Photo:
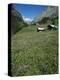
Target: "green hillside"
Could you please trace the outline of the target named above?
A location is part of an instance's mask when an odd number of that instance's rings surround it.
[[[58,38],[57,34],[58,36],[58,32],[57,30],[53,31],[54,30],[50,31],[47,31],[49,30],[42,32],[37,32],[37,27],[35,26],[30,26],[25,28],[24,28],[20,31],[18,32],[12,37],[11,42],[11,59],[12,63],[11,64],[11,68],[12,76],[21,76],[26,75],[24,76],[29,75],[33,75],[48,74],[54,74],[58,73]],[[40,25],[43,26],[45,25]]]
[[[53,24],[57,26],[58,26],[58,18],[52,18],[44,17],[42,20],[37,22],[37,23],[42,24],[49,24],[47,25],[52,24]]]
[[[24,27],[28,26],[27,23],[25,23],[22,17],[21,13],[18,12],[12,4],[11,5],[11,35],[12,35],[19,31],[20,30]]]

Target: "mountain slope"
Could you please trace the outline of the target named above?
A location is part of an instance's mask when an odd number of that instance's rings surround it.
[[[35,22],[41,21],[44,17],[50,18],[50,19],[58,17],[58,7],[56,6],[48,6],[48,9],[47,7],[46,11],[43,12],[42,15],[37,16],[34,21]]]
[[[19,12],[15,9],[14,5],[11,5],[11,35],[15,34],[17,32],[23,28],[23,27],[27,26],[27,23],[25,23],[20,12]]]

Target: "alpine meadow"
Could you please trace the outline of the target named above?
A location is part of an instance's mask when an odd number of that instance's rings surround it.
[[[58,21],[59,18],[58,13],[58,6],[52,6],[36,5],[20,4],[9,4],[8,8],[10,5],[11,9],[10,8],[11,12],[11,19],[10,23],[11,21],[11,26],[8,27],[11,27],[11,52],[7,53],[10,54],[11,54],[11,62],[8,61],[10,65],[7,67],[11,67],[11,71],[10,69],[11,74],[9,75],[14,76],[24,76],[41,75],[54,74],[58,74],[58,30],[59,26]],[[34,13],[32,12],[33,10],[34,12]],[[30,13],[29,11],[30,9]],[[9,59],[9,56],[8,57]]]

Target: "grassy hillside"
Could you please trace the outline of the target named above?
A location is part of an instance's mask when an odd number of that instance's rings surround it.
[[[10,4],[11,8],[11,35],[15,34],[17,32],[23,28],[24,27],[28,26],[27,23],[25,23],[22,17],[21,13],[16,10],[13,4]]]
[[[40,24],[47,24],[45,23],[49,24],[53,24],[57,26],[58,26],[58,18],[51,18],[51,19],[47,17],[45,17],[40,21],[37,22]]]
[[[15,34],[12,38],[11,43],[11,58],[12,62],[11,64],[12,70],[11,68],[12,76],[18,76],[29,75],[33,75],[48,74],[52,74],[56,73],[54,74],[58,73],[58,37],[57,33],[58,34],[57,30],[55,31],[51,31],[37,32],[36,27],[37,26],[31,26],[24,28],[20,31]]]

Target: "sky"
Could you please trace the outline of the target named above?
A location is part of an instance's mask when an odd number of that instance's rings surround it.
[[[24,4],[14,4],[15,7],[17,11],[21,13],[24,20],[27,21],[33,21],[33,19],[37,16],[42,14],[44,10],[45,11],[47,8],[47,6],[37,5]]]

